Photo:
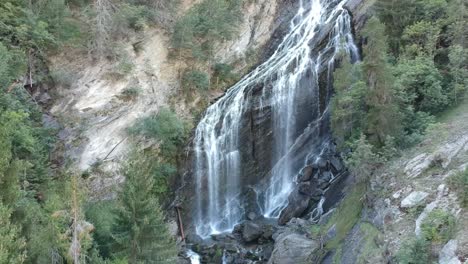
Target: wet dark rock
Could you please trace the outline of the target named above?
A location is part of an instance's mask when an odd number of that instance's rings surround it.
[[[203,242],[203,239],[199,236],[193,232],[189,232],[191,233],[187,234],[186,238],[187,242],[195,244],[199,244]]]
[[[249,212],[247,215],[247,219],[250,220],[254,220],[258,217],[257,213],[253,212]]]
[[[247,221],[243,223],[242,237],[245,242],[252,242],[256,240],[263,234],[263,230],[262,226],[258,224],[251,221]]]
[[[312,178],[314,169],[313,170],[312,166],[307,166],[303,168],[298,178],[298,181],[301,182],[309,181]]]
[[[265,225],[263,229],[263,233],[261,237],[262,240],[271,240],[274,232],[274,230],[273,226],[269,225]]]
[[[301,194],[298,189],[297,187],[294,192],[292,192],[288,198],[288,205],[281,211],[280,216],[278,220],[278,224],[280,225],[284,225],[285,224],[294,217],[298,217],[302,215],[307,208],[308,208],[310,199],[308,195]]]
[[[319,188],[323,190],[327,188],[330,184],[331,183],[327,180],[320,179],[319,182]]]
[[[324,181],[330,181],[332,178],[332,173],[329,171],[323,171],[320,176],[320,179]]]
[[[299,193],[310,196],[314,190],[313,191],[311,184],[310,186],[310,182],[302,182],[297,186]]]
[[[316,163],[318,167],[318,168],[323,169],[325,169],[327,166],[327,160],[325,158],[321,157],[319,157],[316,162]]]
[[[334,156],[330,159],[330,163],[332,167],[335,171],[335,173],[343,170],[344,167],[341,161],[338,157]]]

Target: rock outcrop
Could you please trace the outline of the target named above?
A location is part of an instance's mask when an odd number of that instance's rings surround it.
[[[295,233],[291,233],[281,237],[275,242],[275,246],[268,264],[289,264],[308,263],[312,263],[311,261],[316,250],[320,246],[318,242],[307,238],[301,235]]]

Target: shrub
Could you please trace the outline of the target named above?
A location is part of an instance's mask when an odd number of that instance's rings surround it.
[[[133,71],[134,65],[130,59],[129,55],[124,54],[124,55],[117,57],[118,60],[116,65],[111,69],[110,76],[111,76],[117,79],[122,78],[127,75],[131,73]]]
[[[429,244],[426,240],[422,239],[412,239],[403,243],[400,249],[397,253],[396,257],[397,263],[402,264],[424,264],[429,263],[430,257]]]
[[[462,207],[467,208],[468,206],[468,169],[465,170],[465,171],[455,174],[448,178],[448,182],[449,186],[457,192],[460,203]]]
[[[199,91],[204,91],[208,90],[210,86],[209,77],[207,73],[201,71],[195,70],[185,71],[182,77],[182,86],[185,91],[190,91],[195,89]]]
[[[137,86],[127,86],[121,93],[120,98],[127,101],[130,100],[134,100],[140,95],[142,91],[141,87]]]
[[[58,85],[64,88],[69,88],[76,82],[77,76],[72,72],[68,70],[64,69],[53,69],[50,73],[51,78],[52,78],[56,85]]]
[[[188,131],[188,127],[186,122],[178,118],[174,112],[166,108],[162,108],[158,114],[141,119],[137,123],[134,127],[128,131],[132,134],[139,134],[149,138],[153,138],[159,141],[162,154],[167,158],[170,159],[176,156],[176,151],[184,142]]]
[[[422,222],[421,226],[421,230],[424,238],[430,241],[444,243],[448,241],[453,235],[455,231],[455,227],[456,223],[455,219],[453,215],[440,209],[436,209],[429,213],[426,219]]]
[[[191,50],[193,56],[199,59],[206,59],[211,56],[214,43],[220,40],[229,39],[236,30],[236,26],[241,20],[242,15],[241,10],[241,0],[205,0],[190,9],[175,25],[172,41],[175,48],[180,50],[185,49]]]

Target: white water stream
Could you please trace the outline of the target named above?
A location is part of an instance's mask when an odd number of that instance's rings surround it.
[[[269,183],[264,187],[255,188],[259,196],[258,202],[264,215],[268,217],[278,217],[280,210],[287,204],[287,198],[293,187],[293,178],[298,173],[291,168],[291,151],[304,133],[297,135],[296,130],[297,102],[301,97],[314,98],[315,113],[309,113],[317,117],[315,123],[319,123],[327,110],[321,112],[319,104],[319,74],[326,66],[332,72],[336,54],[346,52],[353,58],[358,58],[358,50],[353,41],[350,13],[342,7],[346,1],[332,0],[309,0],[301,2],[297,13],[292,20],[289,32],[272,56],[228,90],[224,96],[208,108],[196,129],[194,142],[195,156],[195,175],[197,192],[194,196],[196,204],[196,214],[194,218],[197,234],[203,237],[230,230],[243,219],[245,212],[241,199],[241,170],[243,163],[241,159],[240,147],[244,142],[240,142],[239,137],[240,126],[243,115],[251,107],[248,103],[251,89],[258,84],[270,85],[267,92],[265,87],[259,104],[272,107],[273,137],[272,147],[274,164],[267,164],[272,168]],[[310,44],[316,42],[324,27],[330,27],[331,32],[323,48],[319,49]],[[308,80],[314,80],[304,84],[304,75],[309,75]]]

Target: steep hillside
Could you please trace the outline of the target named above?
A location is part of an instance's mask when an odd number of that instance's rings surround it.
[[[329,219],[325,216],[322,224],[313,226],[314,230],[321,230],[318,234],[323,234],[322,240],[328,250],[324,263],[381,263],[392,261],[407,263],[427,263],[431,261],[441,263],[464,263],[468,256],[468,234],[466,229],[468,218],[466,203],[468,155],[468,103],[464,102],[458,107],[443,114],[438,123],[432,126],[427,136],[420,144],[403,152],[400,158],[385,163],[371,179],[368,191],[364,194],[361,187],[356,187],[359,193],[351,192]],[[343,227],[340,219],[347,219],[348,225]],[[430,240],[425,245],[424,239]]]
[[[174,56],[171,40],[172,34],[166,30],[153,28],[144,31],[124,42],[119,47],[119,58],[116,62],[103,59],[97,61],[79,52],[73,53],[67,51],[53,58],[51,68],[66,71],[71,77],[66,83],[69,87],[57,87],[59,101],[55,100],[50,113],[58,117],[65,126],[61,139],[65,144],[65,156],[70,159],[79,171],[84,171],[98,164],[105,173],[92,175],[90,186],[94,195],[99,195],[102,189],[114,186],[123,180],[117,172],[130,146],[127,130],[132,127],[139,118],[156,114],[161,107],[175,107],[177,113],[182,117],[190,120],[194,118],[193,111],[203,111],[204,103],[199,94],[189,100],[184,100],[184,92],[181,86],[182,75],[185,69],[201,64],[196,61]],[[235,35],[232,39],[217,43],[212,61],[235,65],[235,71],[244,73],[255,61],[255,54],[270,39],[275,27],[277,1],[264,0],[253,3],[245,3],[242,7],[243,16],[240,24],[236,26]],[[178,8],[179,16],[183,16],[198,1],[184,1]],[[222,88],[209,93],[209,98],[213,99],[222,93]],[[202,63],[201,68],[211,69]]]

